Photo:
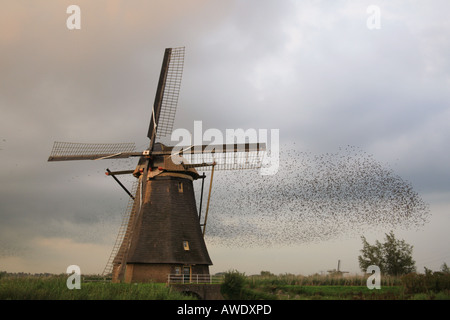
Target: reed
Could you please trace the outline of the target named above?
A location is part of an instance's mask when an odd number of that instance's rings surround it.
[[[261,275],[248,276],[248,280],[252,286],[271,285],[286,285],[309,286],[331,286],[335,285],[344,286],[367,286],[367,276],[361,276],[357,275],[349,276],[323,275],[316,274],[308,276],[285,274],[279,275],[259,276]],[[402,285],[402,281],[400,277],[386,276],[381,276],[381,286],[397,286]]]
[[[100,281],[92,282],[81,282],[81,289],[68,289],[66,284],[67,276],[48,276],[44,277],[30,276],[25,277],[5,276],[0,279],[0,300],[179,300],[194,299],[191,297],[183,294],[161,283],[121,284]]]

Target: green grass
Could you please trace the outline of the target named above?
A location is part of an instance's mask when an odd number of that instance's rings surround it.
[[[286,285],[309,286],[362,286],[366,287],[367,281],[367,277],[363,276],[341,276],[319,275],[317,274],[309,276],[286,274],[280,275],[263,276],[257,275],[247,277],[249,283],[254,286],[275,285]],[[401,286],[403,283],[400,277],[382,276],[380,285],[383,287],[392,286]]]
[[[249,300],[450,300],[450,292],[446,278],[440,278],[439,286],[436,286],[435,282],[427,281],[433,283],[433,287],[422,285],[424,278],[415,276],[406,278],[393,278],[385,278],[381,285],[381,289],[368,290],[365,277],[335,277],[315,275],[306,277],[293,275],[265,276],[246,276],[238,272],[234,272],[225,277],[226,281],[222,286],[222,292],[226,299]],[[185,295],[163,283],[118,284],[109,282],[99,281],[92,282],[83,280],[81,284],[81,289],[68,289],[66,283],[68,275],[52,276],[25,276],[3,275],[0,279],[0,300],[191,300],[195,297]],[[419,285],[413,286],[414,281],[419,281]],[[439,290],[430,290],[435,287],[439,287]]]
[[[29,277],[4,277],[0,279],[0,300],[180,300],[193,299],[192,297],[184,295],[176,290],[173,290],[165,284],[157,283],[123,284],[125,283],[116,284],[108,282],[81,282],[81,289],[68,289],[66,285],[67,276],[37,277],[31,276]]]
[[[450,291],[432,292],[428,292],[413,294],[406,293],[404,286],[383,286],[379,289],[368,289],[367,286],[333,285],[308,285],[304,286],[294,285],[280,285],[278,286],[264,286],[249,288],[249,286],[244,287],[241,293],[241,299],[252,299],[252,297],[259,297],[259,299],[286,300],[450,300]]]
[[[328,286],[330,285],[320,286],[302,286],[290,285],[277,288],[277,291],[279,299],[300,300],[381,300],[387,300],[404,299],[403,288],[398,286],[385,287],[378,290],[376,289],[370,290],[365,286],[346,286],[336,285]]]
[[[398,277],[390,277],[386,276],[382,277],[381,288],[371,290],[367,288],[367,277],[361,276],[346,276],[314,275],[310,276],[290,275],[266,275],[246,276],[235,271],[229,273],[232,286],[225,294],[230,298],[235,299],[255,299],[304,300],[439,300],[450,300],[450,290],[441,276],[439,286],[432,287],[440,290],[430,290],[430,287],[420,287],[415,292],[411,292],[411,282],[416,279]],[[227,275],[224,280],[227,282]]]

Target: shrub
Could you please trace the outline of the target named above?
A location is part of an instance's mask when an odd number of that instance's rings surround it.
[[[450,275],[442,272],[432,272],[427,269],[425,274],[421,274],[413,273],[406,275],[402,277],[402,281],[405,288],[405,293],[412,294],[421,293],[438,292],[448,290],[450,290]]]
[[[222,283],[221,288],[221,293],[228,299],[240,299],[242,290],[246,281],[245,274],[239,272],[235,270],[225,273],[223,285]]]

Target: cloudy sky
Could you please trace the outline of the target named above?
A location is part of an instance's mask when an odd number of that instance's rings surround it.
[[[349,1],[251,0],[219,1],[213,0],[109,1],[45,1],[1,0],[0,20],[0,269],[12,272],[65,272],[68,265],[77,264],[83,273],[101,273],[111,251],[128,198],[114,181],[104,175],[105,169],[131,169],[136,164],[132,161],[89,161],[48,163],[47,159],[54,141],[91,142],[135,142],[139,150],[148,147],[147,130],[163,54],[165,47],[186,46],[186,57],[175,127],[192,128],[194,120],[203,120],[203,128],[238,128],[279,129],[281,144],[316,154],[334,152],[345,146],[354,146],[368,153],[410,183],[430,208],[430,219],[423,227],[409,230],[394,230],[398,236],[414,246],[413,256],[420,272],[424,266],[437,270],[444,261],[450,262],[450,149],[450,25],[448,21],[449,4],[447,0],[419,1]],[[342,268],[353,273],[360,272],[356,258],[362,245],[359,235],[316,242],[270,247],[232,248],[215,243],[209,246],[214,272],[236,269],[249,274],[267,270],[277,273],[311,274],[335,268],[340,258]],[[81,8],[81,29],[68,30],[66,22],[70,15],[65,10],[74,3]],[[371,233],[370,228],[360,232],[371,242],[382,239],[387,229]],[[373,11],[367,11],[372,4],[380,10],[378,30],[369,28],[367,22],[373,22]]]

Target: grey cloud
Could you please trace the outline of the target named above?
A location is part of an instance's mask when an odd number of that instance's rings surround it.
[[[23,237],[23,247],[37,235],[67,236],[83,241],[104,241],[105,233],[94,236],[95,230],[115,229],[111,225],[118,222],[127,198],[103,174],[105,167],[132,168],[134,163],[97,162],[52,164],[46,163],[53,141],[106,142],[135,142],[141,150],[148,144],[146,134],[164,47],[186,45],[186,60],[175,127],[191,128],[194,120],[203,120],[204,128],[279,128],[282,143],[295,142],[300,151],[332,152],[343,146],[355,145],[388,162],[396,160],[399,173],[413,182],[415,188],[430,192],[449,192],[448,117],[449,32],[446,15],[448,2],[438,0],[436,6],[422,4],[410,5],[395,1],[382,5],[382,29],[370,32],[365,26],[367,1],[354,5],[341,1],[326,6],[323,2],[308,3],[291,1],[198,1],[190,4],[180,1],[158,1],[133,3],[80,1],[83,17],[81,30],[72,32],[65,28],[66,4],[41,2],[31,7],[25,7],[22,2],[10,2],[0,16],[8,23],[11,37],[0,31],[0,97],[1,229],[16,228]],[[4,234],[2,241],[5,247],[17,238]],[[5,12],[18,18],[6,20]]]

